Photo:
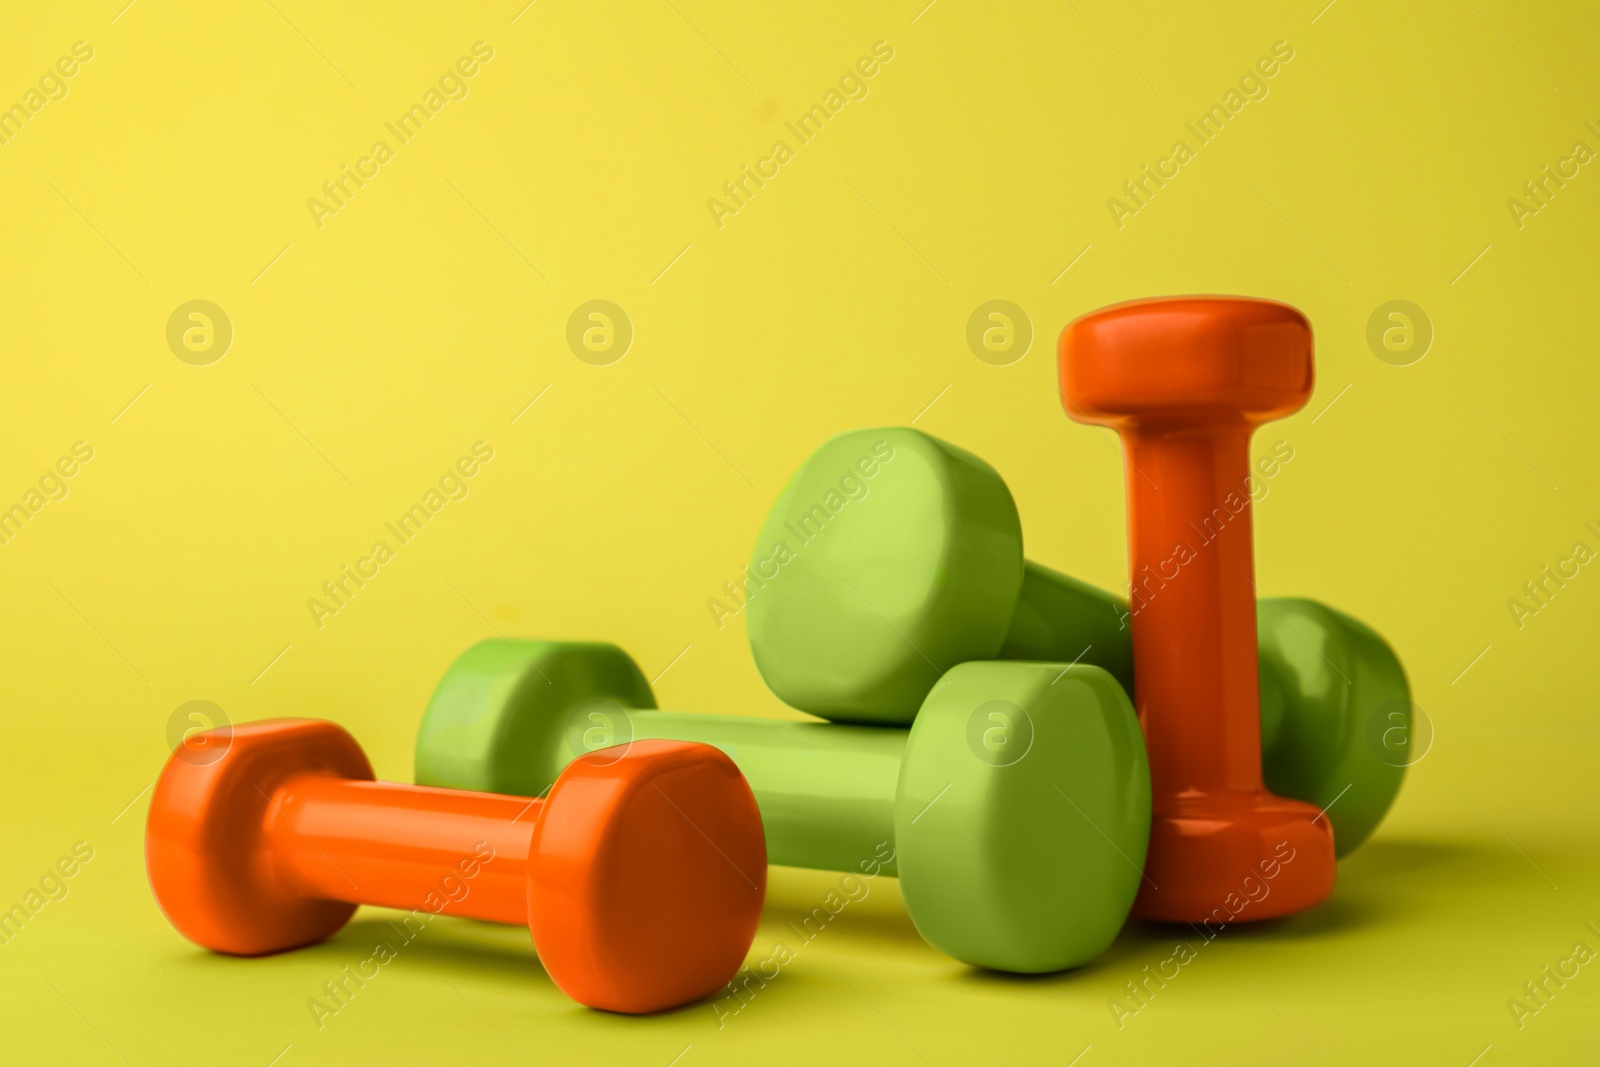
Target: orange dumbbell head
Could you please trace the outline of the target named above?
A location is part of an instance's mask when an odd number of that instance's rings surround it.
[[[169,759],[152,796],[146,831],[146,868],[158,904],[181,934],[204,947],[236,955],[258,955],[320,942],[340,929],[356,910],[355,903],[304,897],[283,887],[259,845],[275,791],[292,775],[319,773],[344,779],[373,780],[373,771],[361,748],[347,732],[329,721],[279,719],[216,729],[207,745],[179,747]],[[187,754],[197,749],[221,754],[219,758],[194,759]]]
[[[651,740],[589,754],[570,764],[552,788],[533,838],[528,887],[530,926],[543,964],[562,989],[579,1002],[626,1012],[640,1012],[689,1001],[719,989],[739,970],[754,936],[764,894],[767,867],[760,818],[754,797],[734,763],[720,750],[701,744]]]

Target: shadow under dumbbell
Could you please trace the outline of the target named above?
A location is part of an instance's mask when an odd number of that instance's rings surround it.
[[[380,944],[386,945],[396,957],[384,966],[403,961],[406,966],[455,968],[459,966],[498,979],[560,994],[540,963],[526,928],[443,916],[433,919],[424,929],[412,931],[409,942],[400,934],[401,914],[391,921],[379,916],[358,916],[322,945],[306,951],[331,951],[343,959],[356,950],[365,958]]]
[[[1533,877],[1531,871],[1517,869],[1517,856],[1508,849],[1498,851],[1491,846],[1455,841],[1386,838],[1370,841],[1340,864],[1339,881],[1332,896],[1320,906],[1293,915],[1265,921],[1236,921],[1217,931],[1211,943],[1263,941],[1299,941],[1339,935],[1365,928],[1406,922],[1410,917],[1435,911],[1439,880],[1480,886],[1499,880]],[[1192,941],[1205,935],[1190,925],[1136,921],[1126,928],[1111,953],[1124,946],[1137,951],[1179,940]]]
[[[1563,856],[1543,850],[1536,841],[1522,840],[1516,845],[1497,840],[1454,840],[1389,838],[1370,841],[1341,865],[1341,885],[1336,894],[1369,901],[1387,917],[1410,918],[1435,914],[1442,889],[1470,886],[1479,891],[1495,888],[1517,892],[1531,886],[1544,886],[1550,876],[1560,881]]]
[[[870,878],[838,872],[774,866],[770,870],[762,925],[777,928],[780,935],[787,930],[790,942],[808,942],[830,930],[842,931],[845,938],[918,946],[926,945],[907,913],[897,879],[887,876]]]
[[[1486,869],[1511,855],[1509,850],[1500,850],[1500,855],[1491,847],[1454,841],[1411,839],[1379,838],[1368,843],[1342,864],[1341,873],[1357,871],[1364,882],[1389,881],[1403,881],[1411,875],[1437,868],[1482,875]]]
[[[1118,976],[1173,952],[1176,944],[1185,943],[1196,953],[1214,954],[1220,950],[1207,946],[1264,939],[1291,940],[1315,937],[1361,923],[1360,911],[1334,898],[1311,911],[1283,918],[1252,922],[1235,922],[1215,933],[1208,944],[1202,934],[1188,924],[1130,919],[1112,944],[1089,963],[1069,971],[1031,975],[971,969],[957,977],[958,982],[980,986],[1054,988],[1067,992],[1076,986],[1095,997],[1103,997],[1103,988],[1095,981],[1107,973]]]
[[[1340,881],[1332,897],[1317,907],[1291,916],[1256,922],[1237,920],[1216,931],[1208,942],[1203,932],[1188,924],[1130,920],[1110,947],[1087,965],[1070,971],[1037,975],[1020,975],[974,969],[964,972],[958,980],[979,985],[1071,986],[1107,969],[1119,973],[1183,942],[1195,948],[1254,942],[1309,941],[1370,927],[1407,921],[1407,916],[1436,908],[1437,884],[1442,880],[1482,886],[1486,881],[1511,881],[1536,877],[1511,850],[1469,842],[1379,837],[1340,864]]]
[[[1307,940],[1357,929],[1381,918],[1381,909],[1373,906],[1375,901],[1342,896],[1336,894],[1310,910],[1283,917],[1249,922],[1246,913],[1238,920],[1225,925],[1213,924],[1211,942],[1263,940]],[[1167,944],[1176,940],[1196,941],[1206,939],[1206,931],[1198,925],[1147,921],[1136,923],[1136,928],[1148,932],[1147,944]]]

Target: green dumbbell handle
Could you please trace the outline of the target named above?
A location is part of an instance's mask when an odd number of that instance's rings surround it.
[[[657,710],[651,689],[633,660],[612,644],[487,640],[464,652],[446,673],[431,700],[418,737],[416,771],[418,784],[532,796],[542,794],[573,759],[639,739],[663,739],[705,743],[721,749],[735,761],[751,786],[763,817],[770,863],[859,872],[863,861],[876,861],[881,872],[893,841],[899,780],[909,738],[908,727],[849,726]]]
[[[1009,660],[1074,661],[1097,665],[1111,673],[1132,697],[1133,689],[1133,652],[1126,602],[1113,594],[1030,561],[1025,561],[1021,588],[1011,622],[998,658]]]
[[[1074,661],[1099,666],[1117,678],[1132,699],[1134,692],[1133,653],[1128,602],[1116,595],[1027,560],[1014,615],[997,658],[1004,660]],[[1264,748],[1275,734],[1284,707],[1276,673],[1264,669],[1261,674]]]
[[[865,860],[881,859],[880,846],[893,842],[897,783],[909,731],[903,728],[801,723],[666,711],[628,710],[634,737],[702,742],[721,749],[737,763],[752,788],[762,815],[770,863],[827,870],[860,871]],[[883,865],[884,873],[896,874],[893,861]]]

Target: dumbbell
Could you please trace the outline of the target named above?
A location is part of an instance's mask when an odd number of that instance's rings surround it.
[[[492,640],[473,645],[448,668],[431,699],[417,736],[416,779],[425,785],[537,795],[575,758],[600,745],[615,753],[648,737],[698,741],[721,748],[737,763],[754,790],[772,864],[897,875],[909,915],[923,938],[952,957],[972,965],[1023,973],[1055,971],[1082,964],[1104,950],[1122,926],[1140,883],[1149,821],[1148,768],[1136,718],[1123,688],[1099,667],[1027,663],[966,663],[954,668],[929,692],[911,730],[659,711],[645,677],[627,653],[611,644]]]
[[[232,955],[261,955],[319,942],[341,929],[360,903],[529,926],[542,964],[556,985],[580,1003],[617,1012],[649,1013],[690,1001],[719,989],[737,973],[752,942],[763,902],[766,866],[761,824],[751,792],[728,757],[710,746],[654,741],[572,762],[543,800],[379,782],[357,742],[337,724],[318,720],[276,719],[219,729],[174,752],[155,787],[147,823],[145,863],[156,900],[173,925],[193,943]],[[203,748],[221,756],[198,761],[190,754]]]
[[[1315,804],[1271,794],[1263,781],[1248,444],[1255,427],[1298,411],[1310,397],[1313,381],[1311,327],[1303,315],[1286,304],[1239,298],[1179,298],[1118,304],[1081,317],[1063,329],[1059,347],[1061,397],[1073,421],[1116,428],[1122,439],[1126,468],[1131,573],[1135,579],[1166,562],[1174,572],[1131,619],[1136,697],[1152,773],[1152,826],[1146,883],[1134,907],[1142,917],[1199,922],[1241,895],[1242,880],[1275,871],[1269,895],[1251,904],[1250,919],[1287,915],[1318,904],[1332,892],[1336,876],[1334,833]],[[1196,531],[1209,519],[1215,534],[1202,541]]]
[[[996,659],[1091,663],[1110,671],[1136,699],[1130,616],[1142,610],[1120,597],[1024,559],[1020,522],[1013,499],[999,474],[979,457],[910,427],[845,432],[828,441],[793,475],[764,525],[740,592],[754,659],[771,690],[792,707],[836,722],[908,724],[942,671],[962,661]],[[1307,599],[1265,598],[1255,606],[1261,665],[1261,755],[1267,783],[1275,792],[1327,808],[1341,856],[1363,842],[1389,809],[1403,778],[1404,769],[1368,743],[1367,726],[1377,712],[1409,717],[1407,680],[1395,655],[1377,634],[1352,617]],[[1177,572],[1164,555],[1134,577],[1139,602],[1159,600]]]

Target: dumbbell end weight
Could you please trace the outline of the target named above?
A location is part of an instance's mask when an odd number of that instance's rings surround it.
[[[1347,856],[1369,837],[1390,809],[1403,783],[1406,767],[1425,754],[1432,735],[1415,732],[1406,673],[1392,648],[1372,629],[1347,614],[1308,599],[1276,596],[1257,602],[1262,704],[1262,765],[1265,787],[1281,796],[1294,797],[1318,806],[1333,827],[1337,857]],[[1292,717],[1282,713],[1286,705],[1296,708]]]
[[[585,1005],[631,1014],[648,1013],[692,1002],[723,987],[739,971],[755,935],[768,879],[761,817],[750,788],[731,759],[711,746],[647,739],[619,749],[599,750],[571,763],[551,788],[532,842],[527,883],[528,922],[541,963],[566,994]]]
[[[1098,956],[1121,930],[1141,883],[1151,822],[1149,769],[1139,725],[1121,684],[1097,666],[1023,662],[966,662],[950,670],[929,694],[913,724],[900,777],[894,829],[902,892],[918,931],[937,948],[969,964],[1018,973],[1046,973],[1079,966]]]
[[[1257,921],[1289,915],[1320,903],[1331,893],[1335,879],[1332,829],[1310,804],[1266,794],[1206,794],[1175,800],[1170,798],[1152,815],[1149,853],[1145,868],[1145,880],[1133,910],[1141,918],[1172,922]]]
[[[1313,388],[1311,327],[1303,314],[1289,305],[1266,299],[1210,296],[1139,299],[1102,308],[1069,322],[1059,341],[1059,365],[1063,404],[1070,419],[1087,424],[1177,432],[1186,436],[1200,425],[1254,426],[1290,415],[1304,406]],[[1130,485],[1141,476],[1130,470]]]
[[[758,536],[744,585],[746,626],[755,662],[772,691],[794,708],[838,722],[909,726],[922,701],[943,672],[961,662],[993,659],[1004,641],[1024,575],[1020,523],[1009,491],[994,469],[974,455],[912,428],[848,431],[829,440],[792,476]]]
[[[573,758],[629,741],[627,709],[654,709],[657,703],[641,670],[622,649],[607,643],[503,639],[482,641],[465,651],[448,669],[433,694],[419,730],[415,753],[415,777],[418,784],[531,796],[542,794]]]
[[[341,929],[358,905],[339,900],[306,897],[283,885],[260,854],[259,844],[274,792],[287,777],[304,772],[323,772],[343,780],[372,781],[375,775],[364,753],[349,734],[333,724],[308,720],[268,720],[220,728],[215,750],[222,756],[205,760],[186,760],[181,746],[169,759],[153,792],[146,828],[146,868],[157,903],[177,930],[194,943],[229,955],[262,955],[320,942]]]

